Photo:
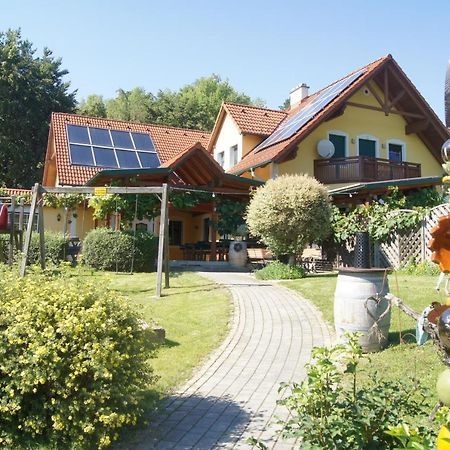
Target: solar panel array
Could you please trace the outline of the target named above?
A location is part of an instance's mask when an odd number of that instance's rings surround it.
[[[69,144],[71,164],[107,168],[119,168],[123,169],[144,168],[155,168],[160,166],[160,160],[151,138],[149,134],[106,129],[85,126],[71,125],[67,125],[67,131]]]
[[[366,68],[354,73],[321,91],[310,103],[298,112],[282,122],[276,130],[265,140],[255,148],[256,152],[289,138],[293,135],[330,103],[333,100],[346,88],[366,72]]]

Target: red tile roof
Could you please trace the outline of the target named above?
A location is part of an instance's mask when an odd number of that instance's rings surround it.
[[[66,125],[69,124],[95,127],[126,131],[146,133],[150,134],[162,164],[182,151],[198,142],[206,146],[209,140],[210,134],[204,131],[178,128],[160,125],[138,123],[61,113],[52,113],[50,138],[54,137],[58,182],[62,185],[83,185],[103,168],[77,165],[70,164],[69,150]],[[52,156],[47,154],[47,159]]]
[[[221,129],[226,114],[230,115],[242,133],[263,136],[269,136],[287,116],[287,112],[283,111],[253,106],[239,104],[228,102],[223,102],[216,120],[207,149],[211,152],[214,146]]]
[[[223,105],[225,110],[229,113],[243,133],[267,136],[274,132],[277,127],[287,116],[287,112],[279,110],[275,110],[226,102]]]
[[[320,92],[344,78],[362,69],[366,69],[366,72],[354,83],[344,90],[309,122],[292,136],[284,141],[276,143],[270,147],[264,148],[259,151],[252,150],[236,165],[229,170],[230,173],[237,174],[241,174],[247,170],[264,164],[276,159],[282,155],[292,145],[296,143],[305,137],[314,129],[339,106],[347,99],[350,94],[354,92],[368,80],[384,63],[393,58],[389,55],[369,64],[360,69],[356,70],[309,96],[297,106],[288,111],[287,118],[295,114],[309,104]]]
[[[11,188],[0,188],[0,193],[5,194],[7,194],[9,196],[16,196],[31,195],[32,192],[31,189]]]

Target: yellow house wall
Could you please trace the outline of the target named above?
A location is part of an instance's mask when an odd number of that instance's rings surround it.
[[[228,170],[231,166],[231,155],[230,148],[236,144],[238,147],[238,162],[242,157],[242,148],[243,144],[242,140],[242,136],[238,127],[229,114],[226,114],[215,145],[213,149],[213,154],[216,161],[218,160],[218,153],[224,151],[224,170]]]
[[[402,116],[395,114],[386,115],[382,112],[354,107],[348,105],[343,115],[322,124],[299,144],[295,159],[278,164],[278,175],[304,173],[314,175],[314,160],[319,158],[316,148],[319,140],[328,138],[328,131],[340,131],[348,134],[348,156],[357,156],[357,136],[367,134],[376,137],[379,141],[379,150],[378,157],[388,159],[388,149],[387,140],[396,139],[402,141],[406,144],[406,161],[421,164],[421,173],[422,177],[441,175],[442,169],[439,163],[416,134],[405,135],[405,128],[406,123]],[[375,106],[380,106],[371,93],[368,97],[360,89],[349,101]]]
[[[264,138],[260,136],[247,134],[242,135],[242,157],[243,157],[247,154],[260,143],[261,143]]]

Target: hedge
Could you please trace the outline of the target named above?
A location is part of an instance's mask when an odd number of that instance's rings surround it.
[[[133,270],[138,272],[141,271],[150,271],[154,270],[154,265],[157,249],[157,239],[153,234],[143,231],[137,232],[135,236],[133,232],[114,231],[107,228],[97,228],[89,232],[84,239],[82,249],[82,259],[83,263],[90,267],[101,270],[124,271],[130,271],[134,254],[134,261]]]
[[[78,449],[101,448],[108,446],[117,436],[119,428],[136,422],[142,411],[143,395],[154,380],[148,360],[153,353],[153,331],[144,326],[140,317],[124,299],[104,286],[52,272],[31,271],[25,278],[19,278],[15,271],[4,271],[0,278],[1,315],[0,324],[0,447],[19,449],[43,445],[51,448]]]

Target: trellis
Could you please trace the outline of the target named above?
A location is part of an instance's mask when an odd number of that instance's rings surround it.
[[[385,243],[375,245],[374,252],[374,259],[375,265],[397,268],[413,258],[416,263],[422,263],[431,260],[432,251],[428,248],[428,244],[431,238],[431,231],[438,221],[439,217],[446,215],[450,213],[450,203],[445,203],[432,208],[427,216],[416,229],[400,234],[395,234]]]
[[[23,246],[23,255],[20,267],[20,275],[25,277],[29,255],[31,239],[33,228],[33,221],[35,213],[38,212],[38,223],[40,258],[41,269],[45,269],[45,248],[44,225],[43,200],[43,194],[47,193],[60,194],[88,194],[95,195],[118,194],[160,194],[161,206],[159,234],[157,267],[156,296],[158,299],[161,295],[162,285],[162,273],[164,267],[165,277],[165,288],[169,288],[169,260],[168,217],[168,194],[169,188],[167,183],[163,183],[161,187],[71,187],[43,187],[37,182],[32,189],[32,196],[29,219]]]

